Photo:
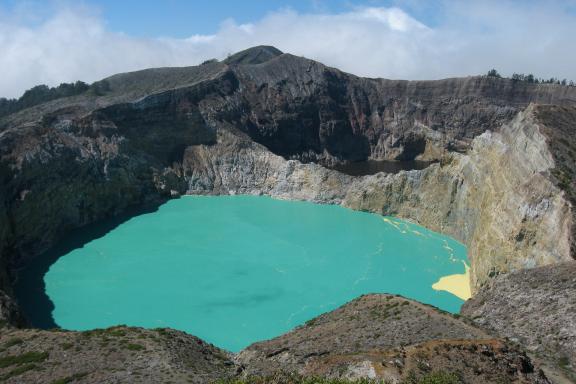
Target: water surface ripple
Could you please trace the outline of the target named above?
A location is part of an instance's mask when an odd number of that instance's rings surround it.
[[[67,329],[83,330],[121,324],[148,327],[171,327],[185,331],[231,351],[237,351],[253,342],[277,336],[319,314],[330,310],[364,293],[380,292],[397,293],[454,312],[458,311],[463,301],[450,293],[432,290],[431,286],[442,276],[465,272],[466,247],[452,239],[399,219],[354,211],[341,207],[250,196],[229,196],[211,197],[193,196],[169,201],[156,211],[131,218],[103,236],[67,253],[50,266],[44,277],[46,293],[54,305],[52,316],[57,325]]]

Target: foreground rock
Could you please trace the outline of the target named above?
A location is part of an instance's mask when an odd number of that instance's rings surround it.
[[[78,332],[3,329],[0,334],[0,381],[13,384],[73,383],[206,383],[232,376],[236,370],[229,354],[193,336],[177,331],[167,329],[149,330],[137,328],[115,327],[103,330]]]
[[[497,277],[463,306],[462,313],[469,317],[493,334],[513,340],[547,361],[553,368],[557,366],[576,381],[576,261],[557,265],[524,270]]]
[[[74,332],[5,328],[0,331],[0,380],[7,383],[38,384],[73,383],[207,383],[248,379],[254,382],[298,383],[308,377],[354,380],[361,378],[408,384],[437,382],[441,384],[476,383],[548,383],[547,379],[522,351],[501,340],[493,338],[481,330],[459,318],[425,305],[397,296],[379,294],[363,296],[333,311],[320,316],[291,332],[271,340],[253,344],[235,356],[185,333],[168,329],[147,330],[120,326],[101,330]]]
[[[456,317],[433,308],[401,297],[381,294],[363,296],[333,311],[318,317],[291,332],[271,340],[253,344],[238,354],[236,361],[243,369],[244,376],[272,376],[279,371],[295,372],[301,375],[352,379],[364,377],[382,379],[395,383],[413,378],[418,379],[431,372],[441,372],[453,374],[465,383],[486,383],[509,382],[542,383],[548,382],[522,351],[490,336],[482,331]]]

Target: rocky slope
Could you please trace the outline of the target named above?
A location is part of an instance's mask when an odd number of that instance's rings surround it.
[[[574,256],[575,232],[574,217],[574,125],[576,88],[484,77],[414,82],[359,78],[307,59],[284,54],[270,47],[257,47],[233,56],[224,62],[208,62],[198,67],[153,69],[109,77],[87,93],[42,104],[0,119],[0,319],[16,325],[24,322],[11,295],[15,269],[52,247],[68,231],[123,212],[133,206],[154,205],[180,194],[214,194],[247,193],[336,204],[406,218],[459,239],[469,247],[474,291],[479,291],[499,274],[567,261]],[[352,177],[321,166],[368,159],[435,159],[440,161],[423,170]],[[546,337],[548,329],[533,328],[540,337]]]
[[[319,317],[287,334],[272,340],[254,344],[235,356],[184,333],[166,329],[147,330],[138,328],[116,327],[103,330],[76,332],[4,329],[0,333],[0,380],[7,383],[161,383],[205,383],[232,378],[259,377],[266,383],[267,377],[297,373],[301,376],[335,378],[353,380],[361,377],[382,380],[392,383],[418,383],[431,374],[452,378],[446,383],[549,383],[545,376],[522,351],[506,342],[497,339],[453,316],[401,297],[388,295],[366,295]]]
[[[166,329],[147,330],[138,328],[129,328],[121,326],[102,330],[79,332],[4,329],[0,334],[0,381],[4,383],[24,384],[59,383],[205,383],[234,376],[236,371],[231,355],[197,338],[178,331]]]
[[[530,270],[522,270],[495,278],[462,307],[462,313],[473,319],[475,323],[484,327],[493,334],[511,339],[524,346],[536,355],[549,361],[550,365],[559,365],[576,381],[576,300],[576,261],[549,266],[541,267]]]
[[[493,338],[460,319],[413,301],[398,296],[384,295],[365,295],[333,311],[311,320],[303,326],[272,340],[256,343],[243,350],[235,359],[243,369],[242,376],[269,376],[279,370],[298,373],[305,376],[316,376],[353,379],[368,377],[393,383],[415,381],[433,371],[453,374],[465,383],[528,382],[547,382],[545,376],[531,365],[530,359],[518,349],[505,342]]]

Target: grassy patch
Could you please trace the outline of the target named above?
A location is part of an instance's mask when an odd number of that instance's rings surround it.
[[[9,340],[4,344],[5,349],[6,348],[10,348],[9,347],[23,343],[23,340],[20,338],[13,338]]]
[[[145,347],[139,344],[129,343],[130,344],[126,344],[125,348],[129,350],[132,350],[137,351],[145,349]]]
[[[165,328],[155,328],[154,331],[155,331],[161,336],[165,336],[169,335],[169,331]]]
[[[314,319],[311,319],[305,322],[305,326],[306,326],[310,327],[315,325],[317,321],[317,318],[312,318]]]
[[[53,381],[51,384],[68,384],[80,379],[88,375],[88,373],[77,373],[70,376]]]
[[[36,369],[38,367],[34,364],[28,364],[16,368],[10,371],[6,374],[2,376],[0,376],[3,381],[8,379],[22,374],[28,371]]]
[[[409,382],[406,384],[461,384],[461,381],[455,374],[443,372],[434,372],[426,375],[417,380],[412,382]]]
[[[343,379],[332,379],[316,377],[304,377],[293,374],[285,374],[283,373],[272,376],[264,377],[255,377],[228,379],[216,381],[217,384],[388,384],[389,382],[383,380],[369,379],[359,379],[355,380]],[[454,374],[443,372],[431,372],[419,378],[412,376],[398,384],[462,384],[461,380]]]
[[[570,362],[568,358],[564,356],[565,357],[561,357],[558,361],[558,364],[560,367],[565,369],[570,366]]]
[[[7,367],[13,365],[20,365],[29,363],[42,362],[48,358],[48,352],[28,352],[20,355],[16,355],[8,356],[0,358],[0,368]]]

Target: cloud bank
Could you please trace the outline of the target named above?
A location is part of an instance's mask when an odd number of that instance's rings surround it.
[[[228,54],[259,44],[273,45],[285,52],[308,57],[361,76],[412,79],[429,79],[480,74],[494,67],[502,73],[531,72],[538,76],[576,79],[576,16],[568,10],[569,2],[509,2],[503,1],[447,2],[443,6],[442,21],[435,26],[428,26],[400,8],[364,7],[337,14],[321,13],[302,14],[291,10],[280,10],[250,24],[238,24],[231,20],[224,20],[217,33],[210,35],[192,35],[185,39],[141,39],[108,30],[98,14],[86,9],[60,8],[32,23],[19,15],[0,12],[0,96],[17,97],[26,89],[41,83],[51,85],[78,80],[91,82],[116,73],[152,67],[195,65],[209,58],[223,58]]]

